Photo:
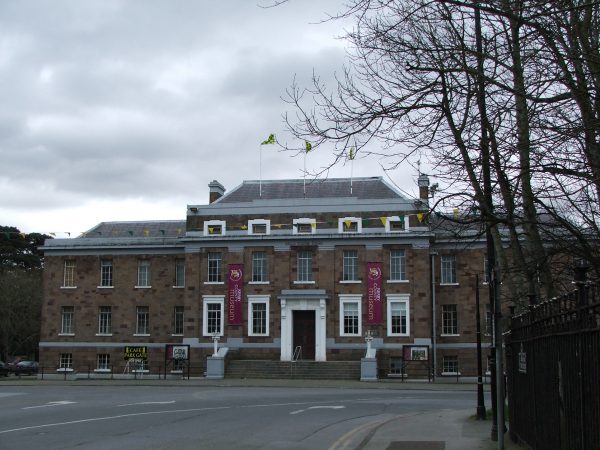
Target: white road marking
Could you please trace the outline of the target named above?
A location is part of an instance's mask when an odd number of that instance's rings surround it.
[[[298,414],[312,409],[343,409],[346,407],[342,405],[337,405],[339,406],[312,406],[305,409],[298,410],[290,412],[291,416],[292,415]]]
[[[166,401],[158,402],[160,401],[149,402],[143,402],[133,403],[127,404],[117,405],[117,407],[121,407],[139,405],[154,405],[159,404],[157,405],[169,404],[173,404],[176,402],[173,400],[171,401]]]
[[[71,404],[73,404],[77,402],[69,401],[55,401],[53,402],[48,402],[47,404],[34,406],[26,407],[21,408],[24,409],[28,409],[41,408],[59,406]]]

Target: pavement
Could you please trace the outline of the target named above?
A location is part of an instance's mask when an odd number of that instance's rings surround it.
[[[476,412],[475,408],[467,410],[449,409],[423,413],[411,413],[399,416],[379,417],[372,422],[366,424],[341,437],[332,448],[339,450],[353,448],[364,450],[486,450],[501,449],[496,441],[491,440],[491,420],[478,421],[475,417]],[[10,377],[0,380],[0,386],[33,385],[131,385],[168,385],[238,387],[296,387],[300,388],[321,387],[347,389],[373,389],[469,391],[476,392],[476,383],[471,381],[461,382],[403,382],[396,380],[381,380],[374,382],[339,380],[260,379],[235,379],[213,380],[202,378],[183,380],[172,379],[168,380],[147,379],[127,380],[78,380],[74,381],[38,380],[32,377]],[[504,450],[526,450],[530,447],[512,442],[507,432],[504,436]],[[358,447],[353,447],[360,436],[364,436]],[[485,385],[485,390],[489,391],[489,385]]]

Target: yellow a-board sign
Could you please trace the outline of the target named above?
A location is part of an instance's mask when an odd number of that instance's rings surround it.
[[[148,350],[146,346],[138,346],[136,347],[124,347],[124,359],[127,360],[132,359],[143,360],[147,360]]]

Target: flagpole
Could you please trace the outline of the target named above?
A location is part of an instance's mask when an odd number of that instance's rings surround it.
[[[303,181],[303,192],[305,198],[306,196],[306,153],[308,152],[304,152],[304,162]]]
[[[259,197],[262,197],[262,143],[259,147]]]

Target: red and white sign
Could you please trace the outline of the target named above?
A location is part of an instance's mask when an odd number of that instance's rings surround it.
[[[230,264],[228,271],[228,324],[233,325],[241,325],[243,320],[242,315],[243,283],[243,264]]]

